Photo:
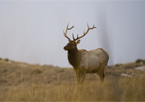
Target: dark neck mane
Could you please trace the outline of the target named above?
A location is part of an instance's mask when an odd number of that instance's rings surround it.
[[[73,50],[69,51],[68,52],[68,59],[70,64],[75,68],[77,68],[79,66],[80,62],[80,53],[78,49]]]

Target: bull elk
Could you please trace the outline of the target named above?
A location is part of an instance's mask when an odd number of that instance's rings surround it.
[[[77,34],[77,38],[74,38],[74,34],[72,34],[73,40],[70,39],[67,35],[67,31],[72,29],[73,28],[75,27],[73,26],[69,28],[69,22],[66,28],[65,33],[63,30],[64,35],[68,40],[69,41],[67,45],[64,48],[64,50],[68,51],[68,59],[69,63],[73,66],[74,71],[76,72],[77,80],[78,83],[83,83],[85,78],[86,73],[97,73],[99,76],[101,81],[103,81],[105,76],[104,72],[105,68],[107,65],[109,58],[109,56],[107,52],[101,48],[95,49],[96,50],[87,51],[84,49],[78,50],[77,45],[78,43],[79,45],[80,41],[79,39],[85,36],[89,31],[90,30],[96,28],[93,24],[93,26],[94,27],[90,28],[87,22],[87,28],[88,28],[86,32],[84,31],[83,35],[79,37]]]

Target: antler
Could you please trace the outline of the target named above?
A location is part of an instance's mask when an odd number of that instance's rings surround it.
[[[65,32],[63,31],[65,37],[70,41],[72,40],[66,35],[67,34],[67,30],[71,30],[74,26],[73,26],[70,28],[68,28],[69,24],[69,22],[66,28],[66,31]]]
[[[93,27],[89,28],[88,22],[87,25],[88,28],[86,32],[84,30],[84,34],[82,36],[78,37],[78,34],[76,39],[75,40],[74,35],[73,33],[72,37],[73,35],[73,40],[75,41],[81,38],[87,34],[90,29],[92,29],[96,28],[93,24]]]

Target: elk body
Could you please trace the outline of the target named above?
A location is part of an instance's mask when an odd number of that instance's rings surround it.
[[[76,72],[77,80],[78,83],[83,83],[85,78],[86,73],[97,73],[99,76],[101,81],[103,81],[105,76],[104,72],[105,68],[107,65],[109,58],[109,56],[107,52],[101,48],[95,49],[96,50],[87,51],[84,49],[78,50],[77,45],[78,43],[79,45],[80,41],[79,39],[86,35],[90,29],[91,29],[97,28],[93,25],[93,27],[92,28],[89,28],[88,23],[87,26],[88,27],[87,31],[81,36],[79,38],[77,34],[77,38],[74,38],[74,36],[72,33],[73,39],[72,41],[67,35],[66,36],[67,32],[67,30],[71,30],[74,26],[73,26],[70,28],[68,28],[68,24],[65,32],[63,32],[65,37],[67,38],[69,42],[64,48],[64,50],[68,51],[68,59],[69,63],[73,66],[74,71]]]

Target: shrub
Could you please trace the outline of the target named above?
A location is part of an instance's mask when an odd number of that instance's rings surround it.
[[[35,74],[41,74],[42,71],[38,69],[36,69],[32,72]]]
[[[145,64],[145,60],[142,59],[138,59],[134,62],[141,64],[141,63]]]
[[[4,61],[8,62],[10,60],[7,58],[5,58]]]

